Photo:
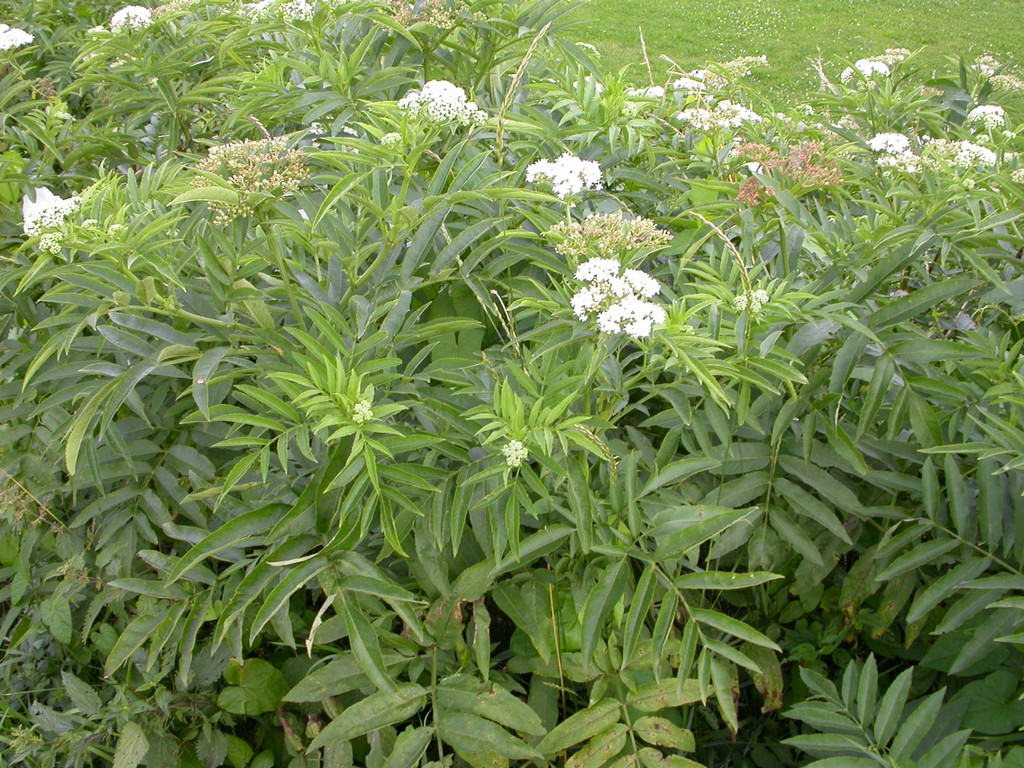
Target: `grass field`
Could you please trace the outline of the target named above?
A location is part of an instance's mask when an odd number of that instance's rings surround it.
[[[597,46],[611,72],[630,65],[630,80],[647,80],[641,52],[641,29],[657,82],[675,68],[660,58],[664,54],[686,69],[746,55],[767,55],[771,68],[755,73],[752,78],[776,95],[799,97],[815,84],[809,61],[820,53],[828,61],[866,57],[895,46],[923,51],[917,63],[929,69],[940,65],[946,56],[993,54],[1001,61],[1024,61],[1024,2],[1020,0],[784,0],[588,0],[574,15],[578,39]]]

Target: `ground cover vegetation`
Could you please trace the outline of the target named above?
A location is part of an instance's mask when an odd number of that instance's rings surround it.
[[[1024,81],[1011,62],[970,58],[927,80],[909,50],[877,50],[823,65],[820,92],[800,108],[768,108],[745,86],[759,59],[732,60],[643,87],[626,85],[562,29],[571,6],[559,0],[444,2],[173,1],[153,8],[47,0],[5,4],[0,35],[0,305],[0,454],[4,475],[0,530],[0,739],[5,766],[487,768],[528,765],[576,768],[1021,766],[1024,555],[1022,259]]]
[[[724,61],[747,55],[767,55],[773,66],[753,74],[759,90],[776,100],[800,101],[817,88],[818,79],[810,63],[816,59],[857,59],[869,52],[904,46],[920,52],[916,63],[933,74],[945,71],[947,57],[994,55],[1014,56],[1024,49],[1024,28],[1008,20],[1020,17],[1020,6],[1013,0],[905,0],[897,6],[883,0],[667,0],[653,4],[646,0],[589,0],[569,17],[580,25],[567,34],[595,45],[601,53],[603,65],[612,72],[628,66],[634,78],[646,76],[641,35],[646,44],[649,62],[659,81],[673,68],[662,56],[685,68],[704,66],[710,60]]]

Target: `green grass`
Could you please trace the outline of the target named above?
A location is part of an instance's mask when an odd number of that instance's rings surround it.
[[[666,55],[686,70],[744,55],[767,55],[771,67],[754,74],[751,80],[764,86],[774,95],[798,98],[816,85],[810,61],[820,53],[827,62],[868,57],[895,46],[923,51],[917,62],[927,70],[940,67],[946,57],[993,55],[1003,62],[1024,60],[1024,9],[1019,0],[733,0],[588,0],[572,17],[580,23],[574,30],[577,39],[597,46],[610,72],[630,65],[629,79],[636,82],[648,80],[641,50],[641,29],[657,83],[676,69],[659,57]]]

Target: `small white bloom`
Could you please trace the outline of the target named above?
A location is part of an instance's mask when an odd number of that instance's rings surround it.
[[[972,66],[972,68],[978,71],[985,76],[990,77],[994,74],[1001,65],[1000,62],[990,55],[986,55],[978,58]]]
[[[703,71],[696,71],[680,77],[672,83],[673,90],[688,92],[700,92],[707,89],[707,85],[703,76],[697,76]]]
[[[469,125],[486,121],[488,115],[477,107],[476,102],[468,101],[465,90],[446,80],[434,80],[426,82],[421,89],[411,91],[397,103],[398,108],[417,118],[436,125],[451,123]]]
[[[402,137],[400,133],[396,132],[390,132],[383,135],[380,139],[380,144],[385,147],[392,148],[397,148],[402,146]]]
[[[644,88],[629,88],[626,92],[627,97],[632,98],[638,98],[659,100],[665,97],[666,92],[664,87],[655,85]]]
[[[19,28],[11,27],[6,24],[0,24],[0,51],[4,50],[8,50],[24,46],[32,43],[34,39],[33,35]]]
[[[52,254],[56,254],[60,252],[62,239],[59,233],[53,232],[48,232],[41,235],[38,243],[40,250]]]
[[[372,410],[372,406],[370,402],[364,399],[359,401],[352,406],[351,415],[352,421],[358,424],[362,424],[371,419],[373,415]]]
[[[128,5],[113,14],[110,20],[110,24],[111,30],[116,31],[128,29],[141,29],[149,26],[152,22],[152,14],[149,9],[136,5]]]
[[[600,53],[596,47],[589,43],[578,41],[574,44],[585,50],[593,56],[600,57]]]
[[[889,65],[883,61],[876,59],[861,59],[856,61],[853,68],[849,68],[844,69],[840,76],[841,81],[845,83],[850,81],[855,75],[858,71],[864,78],[871,79],[877,75],[888,76],[891,71]]]
[[[905,153],[910,149],[910,139],[904,134],[890,132],[878,134],[867,142],[869,148],[875,152],[893,155]]]
[[[971,110],[967,116],[967,124],[974,128],[992,129],[1004,127],[1005,122],[1005,110],[1001,107],[997,105],[980,105]]]
[[[677,115],[678,120],[688,123],[699,130],[708,131],[718,128],[723,129],[736,129],[747,123],[758,123],[764,119],[754,111],[728,100],[723,100],[711,108],[689,108],[684,110]]]
[[[920,157],[911,152],[904,152],[896,154],[884,154],[875,161],[878,167],[889,168],[908,173],[915,173],[920,172],[923,166],[922,161]]]
[[[315,6],[306,0],[293,0],[280,6],[279,10],[282,17],[287,20],[295,20],[308,21],[312,19],[315,11]]]
[[[764,289],[757,289],[740,294],[734,297],[734,303],[738,311],[743,311],[749,309],[752,314],[758,314],[770,300],[769,294]]]
[[[507,466],[511,468],[518,468],[528,456],[528,450],[524,444],[518,440],[510,440],[506,445],[502,447],[502,454],[504,455]]]
[[[528,182],[546,181],[550,182],[556,195],[561,199],[580,193],[585,189],[600,189],[602,185],[602,177],[599,164],[593,161],[583,160],[569,153],[565,153],[555,160],[540,160],[533,163],[526,169],[526,178]]]
[[[33,236],[45,229],[54,229],[60,226],[66,218],[80,207],[83,198],[76,196],[66,199],[62,199],[45,188],[35,189],[32,199],[27,194],[23,198],[23,231],[28,236]]]
[[[608,258],[593,258],[576,267],[575,279],[590,282],[606,282],[618,278],[621,265],[617,260]]]
[[[1014,171],[1011,175],[1011,180],[1016,183],[1024,184],[1024,168],[1021,168]]]
[[[965,141],[960,141],[958,145],[955,157],[953,162],[959,168],[964,169],[980,165],[992,166],[996,164],[997,160],[997,154],[990,149]]]
[[[666,320],[666,313],[661,307],[653,303],[645,301],[635,296],[627,296],[600,312],[597,317],[597,324],[600,331],[607,333],[625,333],[634,338],[645,338],[650,336],[654,325],[662,323]]]

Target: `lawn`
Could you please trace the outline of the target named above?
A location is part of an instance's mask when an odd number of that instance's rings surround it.
[[[1019,61],[1024,50],[1024,4],[1019,0],[904,0],[901,4],[876,0],[661,0],[588,0],[574,14],[577,38],[597,46],[610,72],[629,66],[632,80],[647,79],[640,45],[643,34],[656,82],[676,69],[661,57],[666,56],[685,69],[746,55],[767,55],[771,67],[753,75],[754,80],[778,96],[802,96],[816,81],[809,62],[820,53],[828,61],[869,57],[893,46],[922,51],[918,61],[927,70],[940,66],[945,57],[994,55],[1002,61]]]

